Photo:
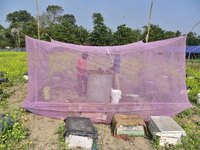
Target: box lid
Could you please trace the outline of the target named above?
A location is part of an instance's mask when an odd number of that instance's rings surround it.
[[[64,131],[65,136],[72,135],[86,136],[90,136],[94,137],[95,135],[95,130],[92,123],[91,122],[89,118],[77,117],[69,117],[65,119],[65,133]]]
[[[183,135],[186,135],[185,131],[181,128],[181,126],[177,124],[175,120],[174,121],[171,117],[167,116],[151,116],[150,119],[150,124],[156,128],[154,129],[158,131],[156,132],[161,132],[163,134],[175,134],[179,133]]]

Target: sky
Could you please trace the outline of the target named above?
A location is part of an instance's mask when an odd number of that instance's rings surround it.
[[[93,26],[92,19],[92,14],[96,12],[100,13],[103,15],[106,25],[112,29],[112,31],[116,31],[118,25],[126,24],[129,27],[136,29],[143,29],[142,27],[148,24],[148,19],[152,0],[38,0],[39,6],[39,12],[40,14],[45,11],[48,5],[56,5],[60,6],[64,9],[64,13],[69,14],[73,14],[75,17],[78,25],[80,25],[88,29],[88,30],[92,30]],[[187,34],[198,21],[200,21],[200,0],[154,0],[151,23],[158,25],[165,30],[170,31],[175,31],[180,30],[183,34]],[[9,24],[6,21],[6,15],[15,11],[26,10],[31,13],[32,16],[36,17],[36,0],[0,0],[0,24],[7,28]],[[200,23],[193,31],[200,35]]]

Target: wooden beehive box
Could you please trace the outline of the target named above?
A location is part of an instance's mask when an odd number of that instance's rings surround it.
[[[146,125],[143,119],[142,119],[135,115],[115,114],[112,121],[112,128],[114,136],[145,136]]]

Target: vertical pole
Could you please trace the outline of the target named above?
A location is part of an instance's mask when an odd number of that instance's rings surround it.
[[[16,51],[19,47],[18,36],[16,32],[16,42],[15,40],[16,44]]]
[[[18,42],[19,47],[18,51],[20,51],[20,37],[19,30],[17,30]]]
[[[38,39],[40,39],[40,26],[39,17],[39,13],[38,0],[36,0],[37,12],[38,24]]]
[[[146,43],[147,43],[149,39],[150,25],[150,21],[151,19],[153,6],[154,0],[152,0],[151,5],[149,17],[148,24],[148,28],[146,38]]]

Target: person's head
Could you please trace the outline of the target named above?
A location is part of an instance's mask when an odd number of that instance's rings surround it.
[[[89,55],[86,53],[82,53],[82,57],[83,59],[87,59]]]
[[[120,54],[115,54],[115,57],[120,57]]]
[[[120,57],[121,51],[119,50],[115,50],[114,53],[115,58],[116,57]]]

